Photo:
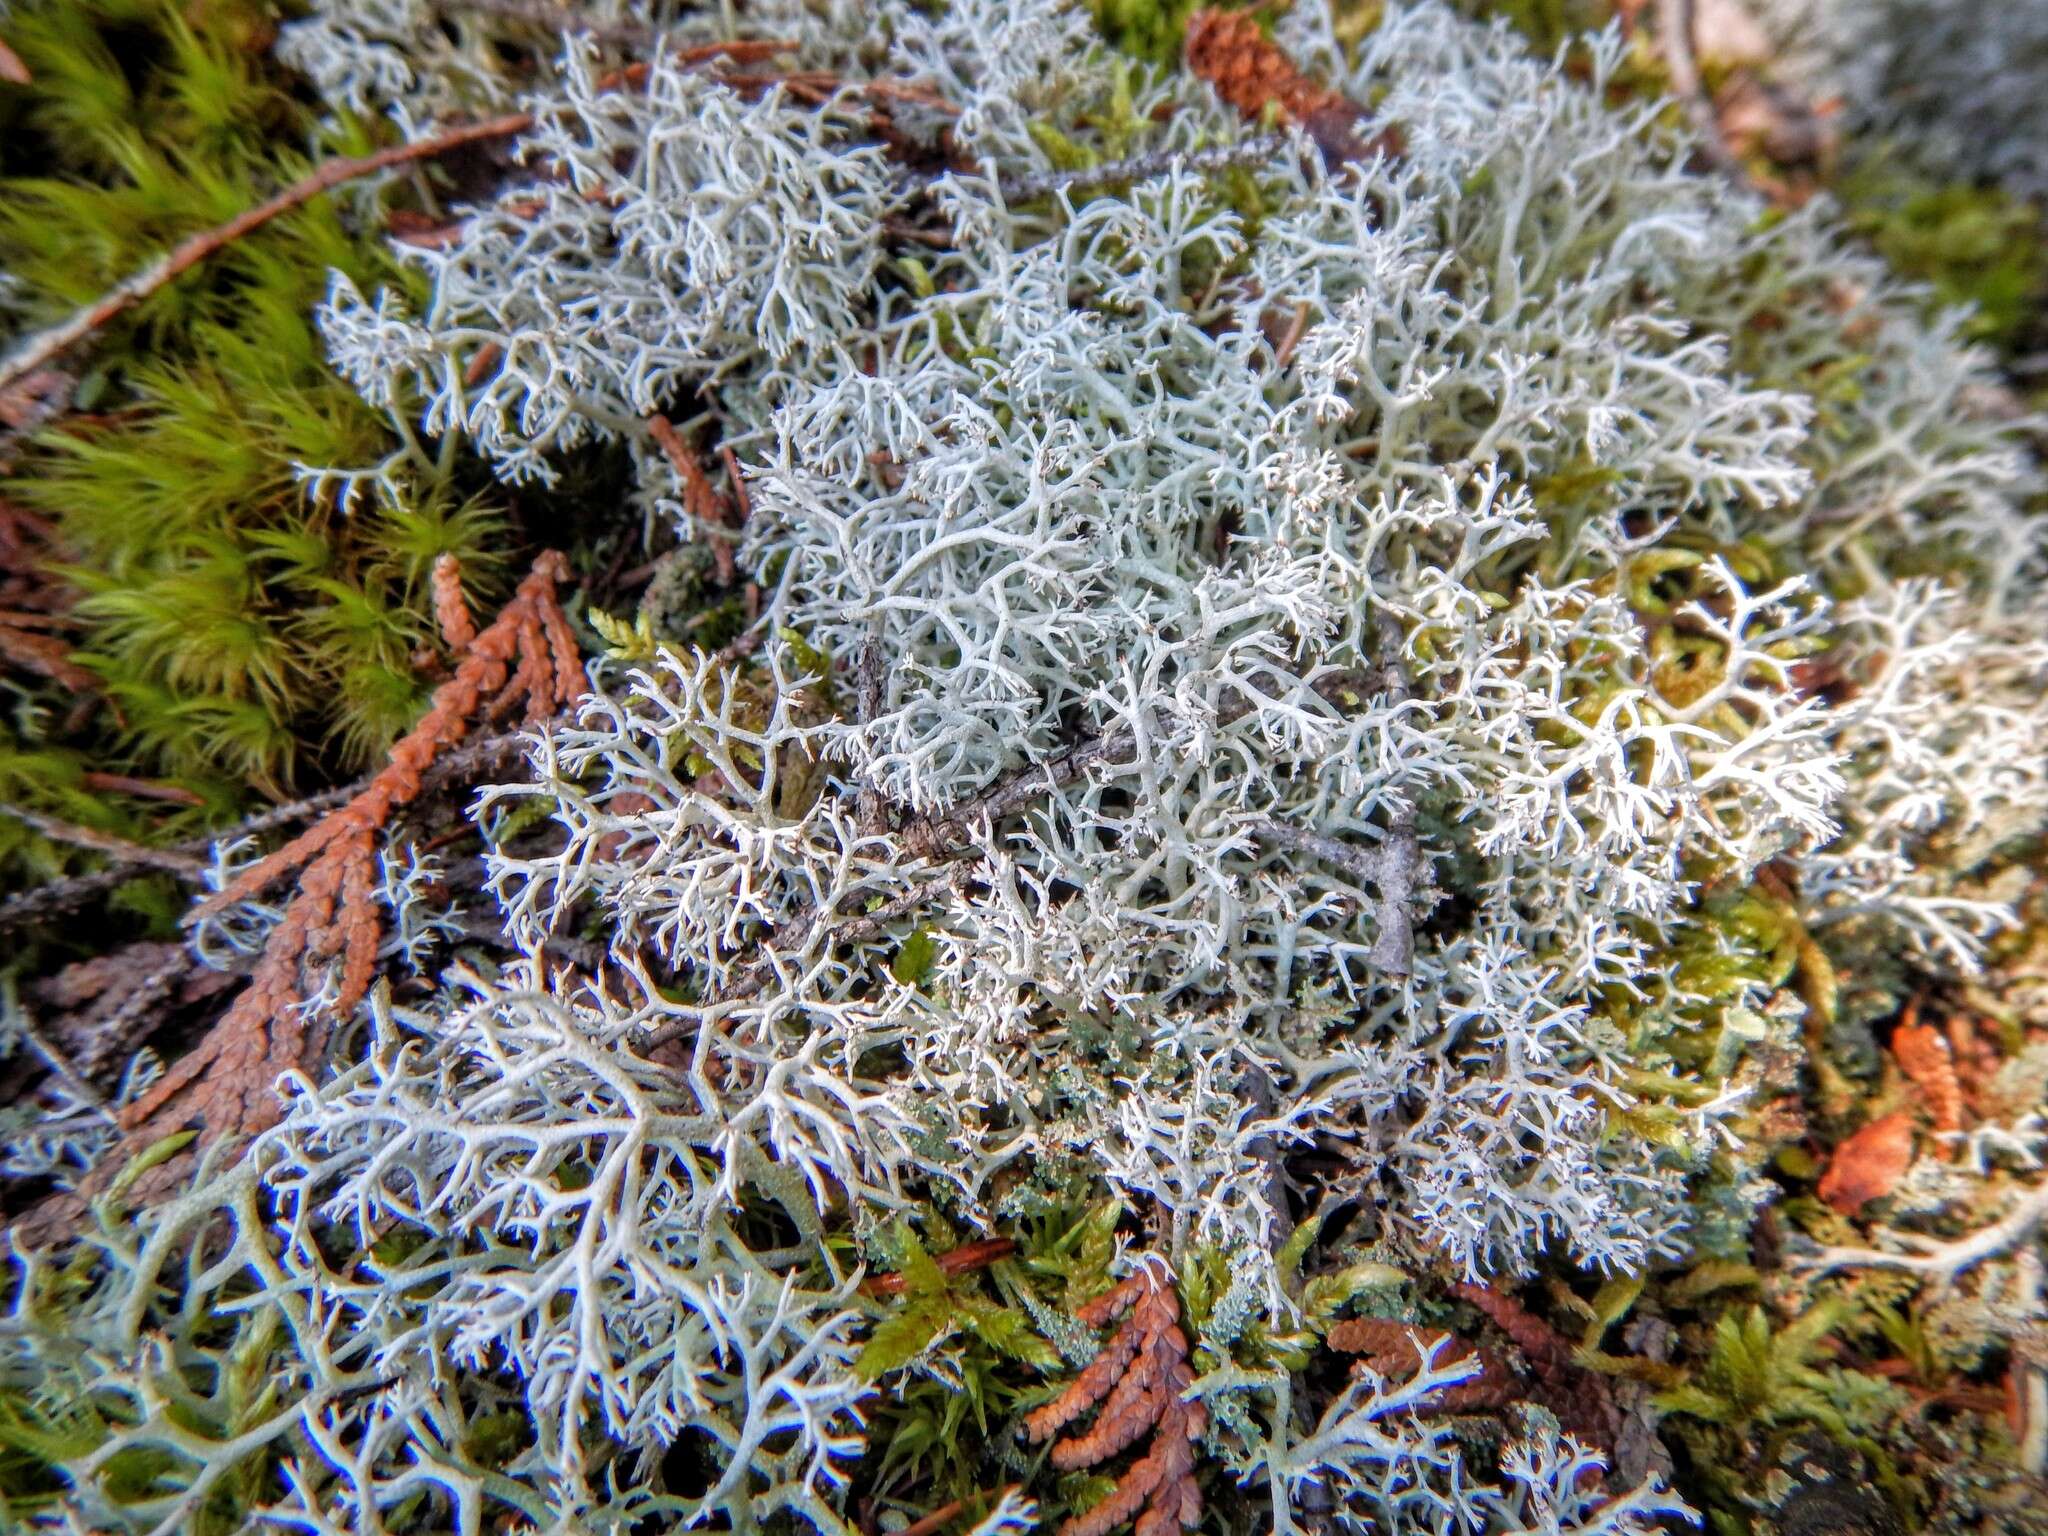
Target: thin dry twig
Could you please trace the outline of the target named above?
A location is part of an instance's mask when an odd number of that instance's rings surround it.
[[[1016,1244],[1013,1240],[997,1238],[968,1241],[932,1257],[938,1268],[949,1277],[988,1267],[1015,1252]],[[892,1272],[872,1275],[863,1280],[860,1289],[869,1294],[898,1294],[907,1287],[907,1276]]]
[[[429,138],[376,151],[369,155],[328,161],[277,194],[220,225],[188,237],[161,258],[55,326],[30,337],[0,365],[0,390],[50,363],[119,316],[150,297],[173,280],[238,239],[344,183],[405,164],[439,156],[464,146],[520,133],[533,125],[533,113],[522,111],[452,128]]]
[[[26,86],[33,83],[33,76],[19,56],[4,41],[0,41],[0,79],[15,85]]]
[[[1694,52],[1695,0],[1656,0],[1656,37],[1673,93],[1684,107],[1705,155],[1717,169],[1746,186],[1750,177],[1725,141],[1713,103],[1705,87]]]
[[[101,793],[118,793],[141,799],[181,805],[196,808],[206,804],[202,796],[182,786],[158,780],[153,780],[98,770],[87,770],[80,775],[80,782],[83,787]]]
[[[514,136],[535,126],[535,113],[524,110],[457,126],[417,141],[391,146],[368,155],[328,161],[285,189],[222,224],[188,237],[171,251],[57,325],[28,338],[0,364],[0,391],[50,363],[187,271],[235,241],[341,185],[397,167],[439,157],[467,146]],[[748,40],[704,45],[677,52],[682,62],[693,63],[720,57],[759,58],[788,50],[788,43]],[[645,80],[649,64],[630,65],[599,81],[601,89],[630,87]]]
[[[12,804],[3,804],[0,809],[51,840],[109,855],[128,867],[144,866],[168,871],[189,880],[201,878],[206,867],[203,861],[191,855],[170,850],[155,848]]]
[[[951,1500],[896,1532],[893,1536],[931,1536],[967,1510],[970,1504],[976,1508],[992,1507],[1019,1490],[1019,1485],[1006,1485],[992,1493],[979,1493]]]
[[[200,883],[208,866],[204,856],[213,845],[256,835],[318,816],[357,797],[373,780],[373,776],[263,811],[210,835],[160,851],[189,857],[189,866],[164,869],[189,883]],[[128,880],[136,863],[126,855],[142,845],[128,845],[120,850],[100,849],[112,859],[112,866],[41,885],[0,904],[0,932],[82,905]],[[454,782],[468,782],[489,760],[521,750],[533,725],[527,725],[475,739],[437,759],[424,778],[423,793]]]

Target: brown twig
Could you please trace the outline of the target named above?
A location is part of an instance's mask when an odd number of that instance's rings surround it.
[[[188,237],[164,256],[56,326],[30,337],[0,365],[0,389],[52,362],[124,312],[148,299],[171,281],[236,240],[342,184],[395,167],[438,156],[471,144],[511,136],[532,127],[533,113],[519,112],[456,127],[416,142],[388,147],[368,155],[328,161],[274,196],[219,225]]]
[[[100,677],[71,660],[72,647],[55,636],[25,631],[0,623],[0,657],[49,679],[75,695],[96,692],[100,685]]]
[[[932,1257],[940,1270],[949,1277],[988,1267],[1015,1251],[1015,1241],[997,1238],[973,1240]],[[907,1287],[907,1276],[892,1272],[869,1276],[862,1282],[861,1289],[870,1294],[898,1294]]]
[[[187,879],[197,879],[204,871],[205,864],[195,857],[165,849],[152,848],[115,835],[82,826],[19,806],[0,804],[0,809],[51,840],[113,856],[129,867],[144,866],[169,871]]]
[[[1274,351],[1273,365],[1276,372],[1284,371],[1288,366],[1295,351],[1306,332],[1311,314],[1311,305],[1305,300],[1297,303],[1289,320],[1288,327]]]
[[[1725,142],[1715,110],[1700,73],[1694,49],[1695,0],[1656,0],[1656,32],[1658,45],[1673,92],[1687,112],[1705,156],[1717,169],[1746,186],[1749,180],[1747,172]]]
[[[181,805],[196,808],[206,803],[202,796],[179,785],[97,770],[87,770],[80,777],[81,786],[96,792],[125,794],[135,798]]]
[[[1018,1490],[1019,1485],[1007,1485],[991,1494],[979,1493],[950,1501],[894,1533],[894,1536],[931,1536],[945,1525],[965,1512],[970,1503],[977,1507],[986,1504],[996,1504]]]
[[[388,147],[364,156],[330,160],[268,199],[221,224],[188,237],[162,257],[59,324],[30,337],[0,364],[0,391],[7,388],[58,357],[201,262],[241,238],[343,184],[390,169],[438,157],[474,144],[507,138],[529,130],[536,122],[533,111],[520,111],[453,127],[418,141]],[[750,40],[705,45],[678,51],[679,61],[692,64],[713,58],[759,58],[787,51],[788,43]],[[633,86],[645,80],[650,65],[642,62],[617,71],[598,82],[601,89]]]

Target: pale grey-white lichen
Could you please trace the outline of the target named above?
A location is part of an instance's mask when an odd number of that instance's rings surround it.
[[[326,1081],[302,1080],[254,1158],[275,1216],[236,1177],[234,1246],[189,1281],[200,1306],[239,1264],[259,1278],[236,1315],[280,1317],[298,1346],[288,1493],[271,1518],[294,1529],[359,1533],[424,1494],[459,1528],[623,1529],[643,1519],[748,1531],[785,1515],[833,1533],[866,1393],[833,1225],[930,1204],[984,1229],[1036,1173],[1076,1162],[1147,1214],[1170,1255],[1231,1254],[1234,1307],[1293,1314],[1273,1253],[1292,1227],[1275,1166],[1300,1146],[1340,1157],[1386,1248],[1476,1279],[1522,1276],[1545,1255],[1628,1275],[1688,1250],[1686,1189],[1730,1131],[1740,1091],[1644,1106],[1658,1032],[1689,1008],[1732,1020],[1765,994],[1692,996],[1671,956],[1702,895],[1775,867],[1810,924],[1884,924],[1936,966],[1967,967],[2011,911],[1928,843],[1982,851],[2048,821],[2048,637],[2022,598],[2042,573],[2037,473],[2013,427],[1971,410],[1984,365],[1811,211],[1782,219],[1693,171],[1654,107],[1607,104],[1623,43],[1604,34],[1566,71],[1432,4],[1393,7],[1353,54],[1314,4],[1278,24],[1295,55],[1403,130],[1401,154],[1329,172],[1299,143],[1220,180],[1179,163],[1111,195],[1005,199],[1010,178],[1054,170],[1054,145],[1184,150],[1249,134],[1199,83],[1113,65],[1063,6],[974,2],[932,17],[907,4],[765,17],[848,83],[824,108],[732,87],[663,54],[642,91],[603,90],[589,46],[571,42],[520,154],[527,173],[419,263],[433,290],[423,310],[337,282],[320,319],[338,369],[417,432],[461,438],[510,479],[548,482],[579,443],[625,439],[649,506],[679,508],[679,484],[643,424],[708,390],[749,483],[744,558],[764,583],[770,638],[752,665],[690,652],[598,666],[578,716],[533,738],[528,778],[483,793],[481,818],[545,810],[552,836],[491,851],[489,884],[523,960],[494,975],[455,969],[422,1009],[378,1005],[359,1058]],[[1238,1474],[1289,1531],[1311,1488],[1350,1529],[1644,1531],[1679,1507],[1652,1486],[1602,1501],[1587,1448],[1532,1420],[1483,1481],[1446,1427],[1407,1412],[1471,1370],[1432,1362],[1405,1386],[1360,1377],[1304,1435],[1282,1377],[1205,1380],[1240,1432]],[[879,77],[951,102],[958,167],[914,186],[876,141],[860,86]],[[120,1247],[78,1373],[147,1371],[148,1274]],[[463,1459],[473,1423],[512,1402],[536,1430],[501,1469]],[[357,48],[321,78],[342,105],[417,93]],[[701,1493],[663,1493],[652,1468],[671,1444],[705,1447],[720,1470]],[[59,1351],[22,1301],[7,1338],[21,1359]],[[608,950],[593,976],[548,951],[572,927]],[[913,258],[887,232],[912,212],[933,224]],[[1819,654],[1857,687],[1830,692],[1802,668]],[[187,1446],[191,1490],[219,1460]]]

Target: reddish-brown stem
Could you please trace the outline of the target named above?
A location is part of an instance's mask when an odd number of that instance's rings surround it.
[[[988,1267],[1015,1251],[1015,1243],[1007,1239],[983,1239],[969,1242],[934,1257],[934,1261],[945,1275],[951,1276]],[[862,1282],[862,1290],[870,1294],[898,1294],[906,1288],[907,1278],[901,1272],[872,1275]]]
[[[438,157],[468,145],[514,136],[534,126],[533,112],[517,112],[450,128],[422,140],[388,147],[368,155],[328,161],[280,192],[222,224],[188,237],[164,256],[56,326],[31,337],[0,365],[0,389],[4,389],[59,357],[122,314],[148,299],[176,278],[236,240],[342,184],[399,166]],[[747,59],[769,57],[788,48],[787,43],[754,40],[706,45],[678,52],[678,60],[687,64],[715,57]],[[651,66],[640,62],[602,78],[599,88],[612,89],[641,84]]]
[[[81,786],[99,793],[121,793],[137,798],[195,807],[205,805],[204,798],[192,790],[173,784],[107,772],[88,770],[81,775]]]

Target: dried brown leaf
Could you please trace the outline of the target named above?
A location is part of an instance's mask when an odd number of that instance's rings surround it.
[[[1838,1147],[1817,1187],[1820,1198],[1840,1213],[1853,1216],[1865,1203],[1889,1194],[1910,1165],[1913,1149],[1913,1124],[1910,1112],[1898,1111],[1866,1124]]]

